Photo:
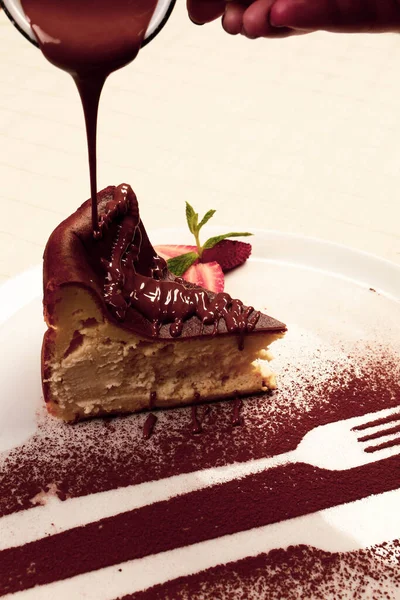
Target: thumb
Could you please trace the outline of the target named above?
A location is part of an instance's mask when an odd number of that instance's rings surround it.
[[[325,30],[335,32],[373,32],[400,31],[400,0],[277,0],[271,10],[270,17],[271,24],[276,27],[287,27],[306,31]]]

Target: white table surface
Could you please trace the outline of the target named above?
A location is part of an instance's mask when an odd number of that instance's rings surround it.
[[[142,217],[147,229],[184,225],[184,200],[189,200],[200,212],[212,208],[218,209],[213,225],[229,224],[239,229],[268,228],[314,236],[346,244],[400,263],[400,37],[393,35],[370,36],[335,36],[324,33],[284,40],[249,40],[226,35],[218,23],[202,27],[191,25],[181,1],[162,33],[141,53],[135,63],[110,77],[101,102],[99,129],[99,188],[124,181],[132,184],[139,197]],[[52,66],[0,15],[0,282],[39,262],[46,240],[53,228],[88,197],[88,173],[82,111],[71,78]]]

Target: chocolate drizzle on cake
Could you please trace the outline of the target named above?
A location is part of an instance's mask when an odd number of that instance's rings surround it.
[[[44,254],[44,304],[46,308],[46,320],[50,326],[56,326],[55,309],[60,289],[71,286],[77,286],[87,291],[106,320],[145,339],[174,340],[178,341],[219,335],[234,335],[240,345],[247,333],[286,332],[286,326],[276,319],[247,307],[227,294],[215,294],[176,277],[166,269],[165,261],[156,254],[137,211],[137,197],[128,185],[122,185],[117,188],[111,185],[97,194],[100,236],[94,239],[91,220],[91,200],[87,201],[73,214],[58,226],[49,239]],[[113,309],[112,301],[118,306]],[[119,319],[116,310],[121,313]]]
[[[155,407],[156,402],[157,398],[157,394],[156,391],[152,391],[150,394],[149,408],[151,409]]]
[[[71,286],[77,286],[87,291],[105,319],[123,329],[134,333],[145,339],[174,340],[178,341],[219,335],[234,335],[240,345],[247,333],[285,332],[285,325],[269,316],[258,312],[225,294],[217,295],[176,277],[166,269],[165,261],[156,254],[138,213],[136,196],[129,186],[123,184],[117,188],[111,185],[97,194],[100,235],[95,239],[93,235],[91,216],[91,200],[87,201],[73,214],[58,226],[49,239],[44,254],[44,304],[46,308],[46,319],[50,326],[56,326],[55,309],[60,289]]]
[[[150,438],[153,432],[155,425],[157,421],[157,417],[154,414],[150,413],[147,417],[144,424],[143,431],[143,438],[147,440],[148,439]]]
[[[243,404],[243,402],[240,398],[236,398],[233,404],[232,426],[238,426],[242,425],[243,420],[240,414],[241,409]]]
[[[152,324],[152,331],[154,338],[158,335],[162,325],[170,324],[169,330],[171,337],[179,337],[182,333],[184,322],[193,317],[197,317],[203,326],[212,325],[214,336],[218,331],[219,320],[223,320],[228,332],[239,335],[239,349],[243,348],[245,334],[253,331],[260,317],[260,313],[253,308],[244,306],[240,300],[232,299],[229,294],[219,293],[211,297],[207,291],[199,287],[189,286],[180,278],[164,280],[167,270],[165,261],[156,255],[151,270],[152,277],[141,275],[137,270],[136,265],[140,256],[142,237],[137,199],[129,185],[122,184],[116,188],[113,199],[106,204],[104,214],[100,215],[99,226],[100,235],[117,217],[121,219],[116,240],[113,246],[110,260],[101,260],[107,271],[104,289],[104,299],[109,309],[117,320],[124,321],[129,307],[134,308]]]
[[[192,433],[197,434],[201,433],[202,432],[202,428],[198,417],[197,410],[197,405],[192,405],[191,408],[191,427]],[[196,403],[198,401],[197,397],[196,399]]]

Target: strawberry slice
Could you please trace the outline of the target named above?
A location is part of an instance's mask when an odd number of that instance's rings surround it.
[[[238,241],[235,241],[226,239],[221,241],[211,248],[209,249],[205,249],[201,257],[201,261],[205,263],[217,261],[220,265],[224,273],[241,265],[249,258],[252,249],[251,244]]]
[[[230,240],[222,240],[210,249],[204,250],[200,260],[203,263],[218,262],[224,273],[243,264],[248,259],[251,254],[252,249],[251,244],[243,242]],[[154,247],[157,253],[166,260],[191,252],[196,252],[196,246],[184,245],[159,245]]]
[[[224,275],[221,267],[217,262],[213,261],[214,262],[202,263],[198,263],[191,266],[183,275],[184,279],[190,282],[198,285],[216,293],[222,292],[224,289]]]
[[[166,260],[170,272],[191,282],[217,293],[224,290],[224,272],[234,268],[245,262],[251,253],[251,244],[233,241],[227,238],[250,236],[250,232],[239,232],[235,231],[209,238],[203,245],[200,241],[199,234],[204,225],[212,218],[216,211],[212,209],[208,210],[199,221],[199,215],[190,204],[186,201],[186,219],[190,231],[194,236],[197,245],[159,245],[154,247],[157,254]]]
[[[188,268],[181,276],[186,280],[217,293],[224,291],[224,275],[221,266],[215,261],[207,261],[207,264],[197,262]],[[180,245],[157,245],[154,248],[158,255],[167,260],[187,253],[196,251],[196,246]]]
[[[166,260],[179,256],[183,254],[196,251],[196,246],[182,245],[176,245],[170,244],[172,245],[161,245],[153,246],[157,254]]]

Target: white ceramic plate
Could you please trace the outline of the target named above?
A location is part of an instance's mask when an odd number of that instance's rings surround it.
[[[318,347],[322,348],[321,361],[339,359],[365,341],[373,345],[384,336],[385,343],[400,358],[400,267],[370,255],[318,240],[258,230],[252,240],[253,252],[248,264],[227,276],[226,291],[286,322],[290,328],[286,339],[273,350],[277,356],[273,369],[278,372],[297,367]],[[124,576],[118,575],[117,565],[23,592],[25,598],[88,598],[109,600],[184,575],[223,563],[291,544],[309,544],[328,551],[349,551],[400,538],[400,488],[305,516],[228,536],[229,540],[217,539],[124,563]],[[0,452],[17,447],[34,434],[37,428],[37,412],[42,406],[40,379],[40,347],[44,328],[41,309],[41,268],[37,267],[11,280],[0,288],[0,344],[4,351],[1,365]],[[54,500],[45,505],[0,519],[1,549],[39,539],[54,532],[54,522],[58,532],[193,489],[199,489],[213,482],[239,477],[248,471],[247,464],[228,467],[223,471],[210,470],[69,500],[63,503]],[[175,240],[190,244],[186,232],[176,229],[155,231],[150,237],[154,245]],[[340,350],[333,350],[339,343],[344,345]],[[210,235],[220,232],[209,228]],[[301,344],[301,358],[297,351]]]

